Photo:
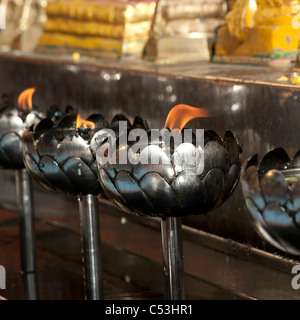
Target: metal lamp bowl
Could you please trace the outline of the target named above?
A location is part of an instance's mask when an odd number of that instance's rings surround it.
[[[24,167],[22,152],[22,136],[29,126],[35,125],[42,119],[42,115],[39,111],[34,110],[30,112],[23,112],[9,105],[4,105],[0,110],[0,166],[5,169],[14,169],[16,170],[25,168]]]
[[[177,165],[174,160],[175,152],[166,164],[134,164],[130,161],[126,164],[114,164],[102,158],[103,150],[107,147],[104,143],[97,149],[97,160],[100,182],[108,198],[124,211],[143,216],[155,216],[163,219],[205,213],[221,205],[231,194],[238,183],[241,164],[241,156],[242,150],[240,142],[230,131],[226,131],[223,140],[218,134],[211,130],[206,130],[204,134],[204,148],[200,152],[193,143],[184,143],[176,149],[178,157],[184,156],[188,152],[197,153],[198,165],[204,165],[201,174],[190,174],[189,169],[185,164]],[[139,157],[149,157],[153,156],[165,159],[167,156],[164,149],[161,145],[151,143],[140,153]],[[116,147],[117,158],[121,148],[129,149],[129,145],[125,146]],[[128,156],[134,156],[129,151]]]
[[[300,255],[300,151],[291,159],[283,148],[276,148],[266,154],[259,163],[257,155],[254,155],[243,163],[241,174],[241,181],[243,193],[247,210],[255,228],[261,237],[278,249],[293,255]]]
[[[101,114],[93,114],[86,119],[95,123],[95,129],[76,129],[76,120],[77,114],[68,114],[55,123],[49,118],[43,119],[34,130],[28,130],[23,136],[23,154],[25,166],[37,182],[45,188],[54,192],[73,195],[97,195],[103,192],[98,180],[98,174],[96,162],[96,149],[101,140],[96,131],[105,128],[111,128],[113,129],[119,119],[128,119],[121,114],[115,116],[110,124]]]

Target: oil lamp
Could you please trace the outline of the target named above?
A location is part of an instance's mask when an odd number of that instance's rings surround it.
[[[164,130],[160,136],[155,137],[149,129],[139,140],[139,149],[131,142],[122,142],[121,135],[114,144],[106,140],[97,150],[97,162],[101,184],[108,198],[120,208],[128,213],[161,218],[162,247],[164,268],[166,277],[166,298],[175,300],[184,298],[183,279],[183,258],[181,234],[181,217],[206,213],[223,204],[232,193],[238,183],[240,170],[242,149],[239,140],[228,129],[222,139],[214,130],[204,130],[202,147],[197,141],[197,137],[192,135],[190,141],[176,144],[171,138],[170,143],[162,137],[177,128],[177,134],[181,133],[186,123],[196,117],[209,115],[207,110],[184,105],[177,105],[172,109],[167,118]],[[183,120],[182,124],[176,121]]]
[[[3,103],[0,110],[0,168],[15,171],[17,198],[17,202],[20,213],[20,226],[21,268],[24,275],[26,296],[30,299],[36,299],[37,292],[34,274],[36,270],[36,258],[34,232],[34,215],[33,200],[32,183],[27,171],[24,166],[22,152],[22,137],[27,128],[34,126],[42,119],[43,115],[36,107],[32,105],[32,97],[36,88],[28,88],[21,93],[18,98],[18,108],[11,104],[8,98],[4,95]]]
[[[101,133],[101,129],[113,130],[120,119],[124,119],[123,115],[116,115],[110,124],[101,114],[92,114],[85,120],[77,113],[70,113],[60,118],[56,121],[46,118],[39,122],[34,130],[28,130],[23,137],[23,153],[25,166],[36,181],[46,189],[57,193],[61,193],[67,195],[77,196],[79,207],[81,232],[84,267],[84,276],[87,299],[95,300],[103,298],[102,287],[101,271],[100,236],[98,209],[98,201],[97,197],[102,195],[103,192],[98,180],[98,174],[96,160],[96,150],[98,145],[104,138]],[[135,122],[138,123],[138,116]]]
[[[282,148],[276,148],[265,154],[263,158],[259,162],[257,154],[244,161],[241,172],[241,183],[245,202],[246,210],[254,227],[260,236],[270,244],[284,252],[294,255],[300,256],[300,165],[300,151],[297,152],[293,158],[290,158],[286,151]]]

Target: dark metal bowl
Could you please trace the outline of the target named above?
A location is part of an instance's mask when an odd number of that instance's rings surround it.
[[[101,184],[107,196],[122,210],[138,215],[147,216],[156,216],[165,219],[169,217],[178,217],[205,213],[221,205],[232,193],[238,183],[241,164],[241,156],[242,150],[240,142],[230,131],[226,131],[223,139],[211,129],[204,132],[204,149],[199,150],[193,143],[185,143],[176,148],[177,156],[184,157],[189,152],[197,154],[198,165],[204,167],[200,174],[190,174],[189,169],[184,163],[179,165],[175,164],[175,152],[168,160],[164,148],[159,144],[150,144],[138,155],[132,155],[128,151],[128,157],[148,157],[155,156],[166,160],[168,164],[133,164],[129,161],[125,164],[113,164],[103,158],[104,149],[108,147],[104,143],[97,151],[97,161]],[[126,146],[120,145],[116,147],[117,159],[122,147],[130,150],[130,144]]]
[[[299,151],[291,160],[284,148],[276,148],[266,154],[259,163],[257,155],[254,155],[243,163],[241,175],[241,183],[247,211],[255,228],[261,237],[274,246],[284,252],[295,255],[300,255],[300,155]]]
[[[27,129],[28,128],[35,125],[42,119],[43,115],[39,111],[35,110],[28,112],[24,112],[10,105],[3,105],[0,110],[0,166],[4,169],[23,169],[24,167],[22,152],[22,136]]]
[[[105,128],[113,129],[119,120],[124,120],[129,121],[123,114],[116,115],[110,124],[101,114],[95,114],[91,115],[86,119],[95,123],[95,129],[76,129],[76,113],[63,116],[56,123],[49,118],[43,119],[34,130],[28,130],[23,136],[23,154],[25,166],[35,180],[46,189],[56,192],[73,195],[97,195],[103,192],[98,180],[98,174],[96,162],[96,149],[102,138],[97,133],[98,130]]]

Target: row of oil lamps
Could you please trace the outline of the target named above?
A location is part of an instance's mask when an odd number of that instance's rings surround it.
[[[18,108],[12,105],[4,95],[0,115],[0,166],[4,169],[15,169],[21,221],[20,233],[22,269],[27,276],[26,281],[27,294],[31,299],[36,299],[36,284],[33,279],[36,271],[33,210],[31,184],[31,177],[47,190],[76,196],[78,200],[81,225],[82,247],[84,266],[84,280],[87,299],[103,299],[101,268],[100,239],[97,196],[104,195],[122,210],[129,213],[147,217],[161,217],[162,248],[164,269],[166,278],[166,299],[184,299],[183,268],[183,258],[181,234],[181,216],[207,213],[223,204],[234,191],[241,176],[245,203],[254,226],[261,236],[278,248],[291,254],[300,255],[300,235],[299,231],[300,209],[300,182],[298,178],[300,154],[291,159],[282,148],[270,151],[259,163],[256,155],[242,163],[242,150],[241,141],[228,129],[222,139],[214,130],[205,130],[204,135],[204,146],[199,149],[194,142],[185,143],[175,150],[182,159],[190,152],[199,155],[202,170],[197,174],[189,174],[187,165],[183,162],[178,164],[174,161],[175,155],[167,152],[165,147],[161,141],[152,141],[146,146],[147,154],[137,153],[130,156],[137,157],[156,157],[167,160],[163,163],[153,164],[141,161],[136,164],[129,161],[115,163],[107,161],[107,157],[120,157],[121,151],[130,149],[130,142],[123,144],[121,137],[134,128],[144,129],[148,134],[150,130],[146,121],[136,116],[132,124],[124,114],[117,114],[110,123],[100,114],[92,114],[84,121],[71,107],[64,110],[52,107],[45,114],[32,105],[33,88],[19,95]],[[106,152],[113,143],[103,136],[103,130],[110,129],[116,136],[114,154]],[[118,125],[122,121],[127,121],[127,131],[121,133]]]

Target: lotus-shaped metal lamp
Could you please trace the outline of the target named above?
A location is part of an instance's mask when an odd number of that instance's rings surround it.
[[[2,104],[0,108],[0,169],[15,170],[17,198],[17,203],[20,214],[20,222],[19,226],[21,255],[21,268],[24,275],[25,285],[25,296],[29,299],[37,299],[37,287],[35,279],[36,263],[36,257],[34,231],[34,215],[33,200],[32,183],[27,171],[24,166],[22,151],[22,137],[27,128],[34,126],[42,119],[43,114],[37,107],[32,105],[32,98],[35,88],[28,88],[19,95],[18,102],[18,107],[14,106],[9,100],[8,96],[4,95]]]
[[[93,116],[95,129],[87,128],[76,128],[77,113],[66,116],[56,124],[49,118],[43,119],[37,126],[34,131],[29,130],[25,133],[23,138],[24,146],[24,157],[26,167],[32,175],[43,187],[54,192],[72,195],[86,195],[88,194],[97,195],[102,192],[98,180],[94,147],[95,145],[94,132],[101,127],[109,127],[108,123],[101,115]]]
[[[103,139],[102,135],[97,132],[102,129],[111,130],[117,132],[116,128],[119,121],[130,121],[122,114],[116,115],[110,124],[101,114],[92,114],[85,120],[81,118],[79,114],[75,113],[70,113],[55,121],[48,118],[43,119],[34,130],[28,130],[23,136],[23,153],[25,166],[35,180],[46,189],[55,192],[78,197],[80,215],[83,251],[83,258],[85,265],[85,283],[87,299],[99,299],[103,297],[102,287],[100,253],[100,236],[98,212],[98,201],[97,196],[101,195],[103,192],[98,180],[98,174],[96,160],[96,149]],[[136,117],[137,124],[139,117]]]
[[[28,110],[26,107],[22,108],[15,107],[6,100],[0,109],[0,166],[4,169],[8,169],[19,170],[24,168],[24,165],[22,153],[22,137],[24,133],[28,128],[37,124],[43,117],[43,113],[38,110],[31,107]]]
[[[197,145],[197,134],[190,136],[189,142],[184,141],[176,145],[174,137],[169,141],[164,139],[170,131],[170,127],[165,130],[160,135],[153,138],[152,129],[140,137],[138,149],[134,143],[127,142],[120,136],[115,144],[108,141],[100,146],[97,151],[98,168],[100,176],[100,182],[108,198],[124,211],[141,216],[158,217],[162,219],[162,238],[163,256],[167,277],[167,290],[166,295],[168,299],[183,299],[182,268],[182,249],[180,237],[180,218],[184,216],[202,214],[210,211],[224,203],[232,193],[238,183],[240,171],[242,150],[240,141],[231,131],[227,130],[223,139],[213,130],[202,131],[203,145]],[[183,105],[184,109],[190,111],[192,107]],[[182,104],[174,107],[180,109]]]
[[[252,222],[259,235],[269,243],[284,252],[295,255],[300,255],[300,162],[300,151],[292,159],[283,148],[276,148],[265,155],[259,163],[257,154],[244,161],[241,174],[241,183],[246,207]]]
[[[104,155],[108,145],[104,144],[98,149],[98,162],[101,184],[108,197],[122,210],[138,215],[159,217],[163,219],[170,217],[180,217],[208,212],[221,205],[232,193],[238,183],[241,164],[241,144],[231,131],[226,131],[223,139],[215,131],[209,130],[204,132],[204,148],[199,148],[193,143],[183,143],[177,147],[174,153],[169,153],[159,141],[152,141],[139,153],[133,153],[130,149],[130,143],[125,146],[121,144],[111,156],[117,159],[115,164]],[[120,153],[128,149],[128,160],[126,164],[119,164]],[[159,163],[153,163],[150,159],[160,159]],[[185,160],[193,159],[194,165]]]

